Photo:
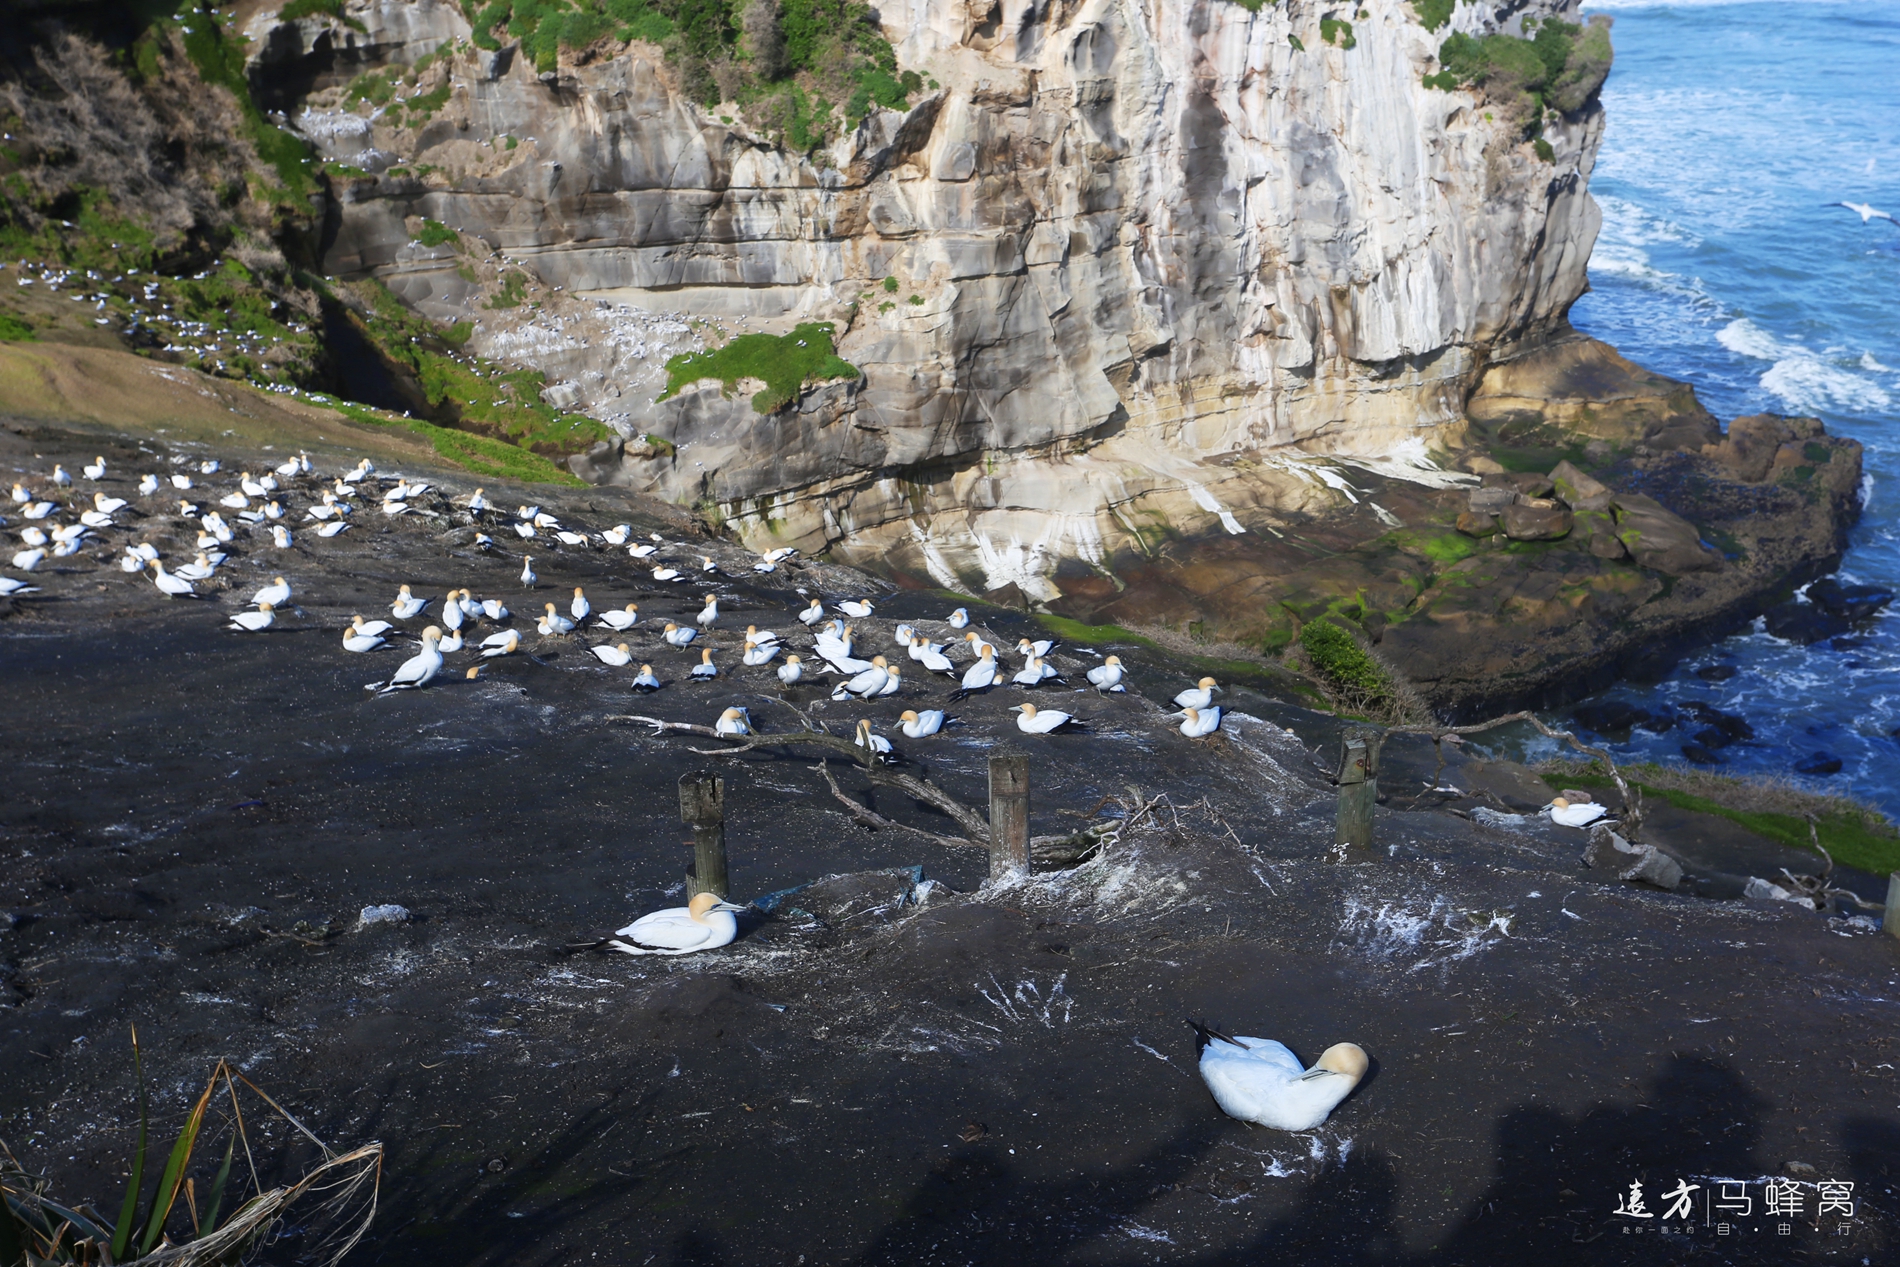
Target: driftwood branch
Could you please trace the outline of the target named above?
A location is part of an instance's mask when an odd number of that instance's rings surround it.
[[[981,842],[963,838],[944,836],[886,818],[844,793],[830,771],[828,761],[822,760],[811,768],[822,775],[834,797],[847,807],[854,819],[874,829],[893,829],[910,832],[924,837],[944,847],[957,848],[987,847]]]

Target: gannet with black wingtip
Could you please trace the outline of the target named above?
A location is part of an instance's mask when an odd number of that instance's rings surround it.
[[[1070,714],[1053,710],[1039,710],[1035,705],[1026,703],[1015,707],[1019,714],[1017,721],[1018,729],[1027,734],[1050,734],[1067,728],[1080,729],[1087,724]]]
[[[221,468],[221,461],[214,459],[211,459],[200,462],[199,467],[200,473],[208,476],[218,473]]]
[[[644,543],[637,543],[628,548],[629,556],[636,559],[645,559],[657,552],[658,547],[652,544]]]
[[[619,930],[605,942],[605,947],[630,955],[682,955],[722,947],[731,943],[737,937],[737,925],[734,913],[745,909],[710,893],[694,895],[686,907],[661,910],[648,915]]]
[[[963,674],[960,686],[952,696],[953,700],[961,699],[970,694],[986,691],[995,685],[998,672],[998,666],[994,656],[994,648],[984,643],[978,658]]]
[[[249,499],[241,492],[234,492],[219,498],[219,505],[236,510],[243,510],[249,506]]]
[[[1190,738],[1201,738],[1212,734],[1220,728],[1222,711],[1218,706],[1210,706],[1203,709],[1188,707],[1171,716],[1182,716],[1183,720],[1179,728],[1182,734]]]
[[[260,603],[256,611],[242,611],[232,615],[230,628],[246,632],[259,632],[269,627],[274,622],[274,609],[271,603]]]
[[[954,665],[943,652],[943,648],[920,636],[912,639],[910,655],[928,671],[957,677],[957,671]]]
[[[357,466],[340,477],[343,482],[350,484],[357,484],[375,469],[369,458],[363,458]]]
[[[532,568],[532,556],[524,556],[523,568],[520,577],[524,589],[531,589],[535,585],[537,577]]]
[[[759,667],[769,663],[779,653],[780,647],[777,642],[761,644],[752,639],[746,639],[741,663],[749,667]]]
[[[592,655],[603,664],[613,667],[624,667],[632,662],[632,655],[628,644],[622,642],[616,646],[598,645],[589,648]]]
[[[718,567],[714,560],[708,555],[702,555],[702,573],[710,575],[715,575],[720,574]]]
[[[701,662],[693,667],[690,672],[690,676],[697,680],[710,680],[718,675],[717,667],[712,663],[712,650],[708,648],[702,650]]]
[[[511,526],[520,538],[529,539],[536,536],[536,530],[531,523],[518,522]]]
[[[624,631],[638,622],[637,604],[629,603],[624,609],[603,611],[599,615],[598,626],[610,628],[616,631]]]
[[[137,489],[141,496],[150,496],[158,492],[160,484],[156,475],[148,473],[142,477],[138,484]]]
[[[409,620],[420,614],[426,607],[429,600],[415,597],[411,592],[411,587],[407,584],[401,584],[398,595],[391,605],[391,613],[397,620]]]
[[[1607,806],[1591,801],[1574,802],[1560,795],[1545,807],[1552,821],[1560,825],[1576,828],[1583,828],[1608,814]]]
[[[801,622],[809,627],[824,619],[824,609],[822,603],[814,597],[808,606],[798,614],[798,618]]]
[[[601,533],[602,540],[607,545],[618,547],[626,543],[631,530],[630,525],[626,524],[619,524]]]
[[[869,599],[862,600],[845,600],[837,605],[839,611],[854,619],[865,619],[871,617],[874,611],[874,605]]]
[[[716,734],[722,737],[743,737],[753,734],[747,709],[737,707],[730,707],[725,709],[715,723],[714,727]]]
[[[481,653],[484,658],[490,658],[514,654],[520,649],[520,634],[514,630],[508,630],[486,637],[480,645],[483,649]]]
[[[571,618],[577,622],[583,621],[588,617],[592,610],[590,602],[586,598],[582,587],[576,586],[574,590],[574,596],[570,604],[570,610]]]
[[[51,501],[43,500],[29,504],[21,512],[23,518],[30,520],[42,520],[47,518],[58,509],[58,505]]]
[[[662,639],[671,645],[683,648],[690,644],[697,635],[697,630],[691,627],[683,627],[669,620],[662,631]]]
[[[1106,657],[1102,665],[1089,669],[1086,675],[1089,682],[1100,692],[1126,692],[1123,683],[1125,675],[1122,663],[1119,657],[1112,654]]]
[[[714,594],[707,594],[704,598],[704,606],[695,619],[702,629],[710,630],[718,619],[718,596]]]
[[[1231,1117],[1284,1131],[1310,1131],[1323,1124],[1336,1106],[1360,1083],[1370,1065],[1366,1053],[1355,1044],[1341,1043],[1328,1047],[1311,1069],[1303,1069],[1295,1054],[1275,1040],[1243,1036],[1229,1037],[1190,1021],[1198,1037],[1201,1076],[1221,1109]]]
[[[323,524],[317,531],[319,536],[327,539],[337,536],[350,526],[348,522],[340,518]]]
[[[81,512],[79,521],[82,526],[91,529],[104,529],[116,526],[110,514],[94,510]]]
[[[861,719],[857,725],[854,740],[854,745],[879,755],[890,755],[894,750],[888,738],[875,734],[869,719]]]
[[[1046,681],[1061,681],[1061,676],[1038,655],[1032,652],[1022,668],[1011,678],[1015,683],[1030,687],[1038,686]]]
[[[909,624],[900,622],[893,631],[893,640],[898,646],[909,647],[915,632]]]
[[[745,634],[746,639],[762,646],[778,643],[779,638],[775,631],[758,629],[757,625],[748,625]]]
[[[631,685],[634,689],[643,692],[659,691],[662,684],[655,674],[650,664],[642,664]]]
[[[494,599],[487,599],[482,602],[481,607],[483,614],[492,622],[500,622],[509,618],[510,612],[501,601]]]
[[[169,478],[174,489],[182,491],[191,489],[193,485],[190,475],[181,474],[172,474]]]
[[[401,665],[379,693],[385,694],[402,689],[418,689],[427,685],[440,671],[444,663],[440,645],[442,631],[432,624],[422,632],[422,649]]]
[[[840,700],[854,696],[859,698],[868,699],[880,693],[889,680],[888,666],[884,656],[874,656],[868,667],[836,687],[831,695],[834,700]]]
[[[191,582],[166,571],[162,563],[153,561],[150,566],[155,584],[159,590],[169,597],[188,596],[196,594]]]
[[[947,619],[947,623],[954,629],[963,629],[969,624],[969,617],[966,609],[961,607],[954,610]]]
[[[266,604],[276,607],[282,607],[290,601],[292,590],[283,576],[275,576],[271,583],[261,588],[253,595],[252,604],[261,607]]]
[[[356,633],[371,636],[380,636],[388,633],[394,627],[390,622],[381,620],[370,621],[366,622],[361,615],[353,615],[351,629]]]
[[[1033,641],[1025,637],[1019,640],[1016,651],[1026,657],[1033,654],[1038,657],[1046,658],[1059,643],[1054,640],[1037,640]]]
[[[106,473],[107,465],[103,456],[98,456],[94,463],[85,465],[82,470],[87,479],[95,481],[102,479]]]
[[[34,548],[16,552],[12,557],[11,563],[14,567],[24,571],[32,571],[36,569],[46,556],[46,551],[42,548]]]
[[[660,582],[666,582],[683,583],[687,578],[677,569],[667,566],[652,569],[651,574],[654,580]]]
[[[248,497],[263,498],[271,489],[266,487],[263,483],[253,478],[247,470],[240,474],[239,490]]]
[[[799,656],[793,655],[787,655],[786,662],[777,669],[777,676],[782,683],[789,686],[799,681],[803,675],[803,664]]]
[[[38,587],[31,586],[17,579],[0,576],[0,596],[14,596],[40,592]]]
[[[1204,709],[1210,706],[1213,694],[1221,689],[1213,677],[1202,677],[1195,687],[1183,691],[1175,696],[1173,702],[1181,708],[1189,708]]]
[[[906,736],[913,739],[927,737],[938,734],[949,719],[942,710],[906,710],[900,714],[900,728]]]
[[[463,649],[465,642],[462,630],[458,628],[446,633],[438,644],[439,650],[445,654],[457,652]]]
[[[270,529],[274,546],[279,549],[287,549],[292,547],[293,541],[292,534],[281,525],[273,524]]]
[[[563,529],[557,530],[554,534],[557,541],[571,548],[586,547],[590,542],[585,534]]]
[[[576,622],[560,615],[554,604],[550,602],[545,605],[545,614],[537,621],[537,630],[543,637],[564,635],[573,631]]]
[[[554,515],[537,510],[532,517],[533,524],[538,528],[552,530],[560,528],[560,521]]]
[[[377,634],[369,633],[358,625],[353,625],[343,630],[342,645],[346,651],[354,653],[367,653],[384,645],[385,639]],[[355,619],[360,622],[360,616]]]
[[[129,504],[125,499],[107,496],[104,492],[95,492],[93,499],[95,510],[107,515],[111,515],[124,508]]]

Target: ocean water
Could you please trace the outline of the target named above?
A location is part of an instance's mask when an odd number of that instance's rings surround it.
[[[1652,369],[1693,383],[1705,404],[1723,420],[1758,411],[1812,415],[1864,445],[1868,503],[1840,573],[1842,580],[1900,587],[1900,225],[1826,203],[1859,202],[1900,215],[1900,3],[1836,0],[1653,4],[1600,0],[1585,7],[1614,17],[1615,67],[1603,94],[1608,129],[1591,187],[1605,218],[1590,264],[1591,291],[1572,309],[1573,324]],[[1692,656],[1659,684],[1625,684],[1603,695],[1648,706],[1699,700],[1748,718],[1757,738],[1720,751],[1726,772],[1789,773],[1796,760],[1823,751],[1844,760],[1840,774],[1812,781],[1900,809],[1900,610],[1889,609],[1867,627],[1863,646],[1791,645],[1755,628]],[[1636,758],[1682,762],[1683,734],[1637,732],[1612,750]],[[1711,684],[1693,671],[1717,663],[1736,667],[1733,679]]]

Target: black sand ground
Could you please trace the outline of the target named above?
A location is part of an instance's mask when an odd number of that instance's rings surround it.
[[[1510,779],[1464,762],[1438,773],[1425,744],[1393,746],[1376,858],[1330,863],[1332,721],[1241,690],[1222,740],[1185,741],[1145,699],[1060,693],[1094,733],[1029,740],[1010,726],[1013,688],[956,705],[966,724],[938,740],[899,744],[918,771],[975,804],[989,746],[1007,738],[1032,752],[1038,833],[1168,797],[1096,861],[981,893],[982,855],[851,824],[802,753],[759,752],[725,763],[735,896],[747,899],[826,875],[916,865],[941,884],[921,905],[878,903],[907,886],[873,877],[793,900],[726,951],[674,962],[561,952],[560,946],[672,901],[686,857],[674,786],[709,743],[610,719],[635,712],[703,723],[734,702],[775,730],[794,725],[767,670],[736,673],[737,629],[756,622],[800,644],[792,586],[842,599],[860,582],[833,568],[725,580],[717,684],[676,682],[696,656],[656,646],[659,621],[698,610],[698,585],[662,590],[620,552],[535,551],[540,588],[521,591],[519,541],[497,529],[491,558],[452,519],[385,521],[372,504],[334,543],[303,533],[290,556],[240,541],[214,600],[174,602],[116,567],[119,539],[36,572],[42,590],[0,618],[0,746],[4,747],[0,1135],[70,1198],[115,1202],[134,1118],[127,1026],[139,1025],[151,1083],[174,1123],[218,1056],[231,1057],[330,1143],[387,1142],[382,1212],[351,1262],[1358,1262],[1893,1261],[1900,1120],[1898,943],[1835,916],[1617,886],[1580,867],[1581,835],[1533,819],[1460,818],[1481,802],[1424,789]],[[644,700],[569,637],[464,679],[381,699],[362,690],[407,652],[347,656],[337,637],[352,612],[379,617],[403,582],[430,598],[461,584],[527,613],[583,584],[597,606],[641,603],[637,639],[670,685]],[[1295,1137],[1224,1118],[1199,1084],[1187,1016],[1285,1041],[1305,1058],[1344,1038],[1371,1052],[1375,1072],[1319,1131]],[[36,473],[91,457],[94,439],[8,432],[0,465]],[[533,497],[589,529],[637,517],[611,493],[489,490],[497,504]],[[258,583],[281,571],[297,592],[279,627],[253,638],[222,627]],[[1686,1232],[1612,1214],[1634,1178],[1656,1212],[1679,1179],[1703,1185]],[[934,679],[871,706],[827,704],[814,715],[837,732],[946,693]],[[1719,1237],[1699,1200],[1720,1178],[1751,1180],[1756,1212]],[[1759,1213],[1764,1175],[1803,1181],[1805,1215],[1783,1235]],[[942,615],[943,599],[901,594],[858,628],[884,646],[894,619]],[[1816,1219],[1819,1180],[1854,1182],[1857,1217]],[[1187,675],[1131,651],[1138,683],[1164,699]],[[880,812],[942,833],[949,820],[878,791]],[[406,905],[411,923],[350,930],[363,905]],[[153,457],[108,452],[121,497]],[[130,535],[177,555],[176,524],[152,520]],[[1714,842],[1711,857],[1762,860],[1763,841]],[[744,555],[705,544],[734,572]],[[1076,681],[1088,657],[1058,658]]]

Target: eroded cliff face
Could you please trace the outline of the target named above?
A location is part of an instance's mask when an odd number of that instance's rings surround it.
[[[1577,112],[1544,120],[1548,159],[1477,92],[1424,86],[1449,30],[1519,32],[1526,17],[1575,16],[1565,4],[1460,5],[1449,28],[1427,33],[1410,4],[1373,0],[1353,11],[1293,0],[1252,12],[1227,0],[911,0],[881,13],[901,62],[941,84],[906,112],[875,112],[830,151],[805,160],[679,95],[656,48],[604,48],[540,77],[520,57],[462,47],[430,70],[450,91],[426,123],[400,128],[339,109],[340,66],[415,58],[468,34],[466,20],[442,0],[357,2],[346,8],[364,29],[256,16],[250,28],[266,73],[311,87],[290,118],[331,157],[370,174],[340,182],[324,265],[337,274],[374,273],[425,313],[475,320],[477,350],[530,347],[567,397],[626,433],[671,441],[592,454],[582,473],[684,502],[710,503],[749,540],[790,543],[977,593],[1014,583],[1033,601],[1059,602],[1065,573],[1102,581],[1182,535],[1232,536],[1230,553],[1306,511],[1345,508],[1377,532],[1391,512],[1356,502],[1342,463],[1446,484],[1428,454],[1459,438],[1467,399],[1488,361],[1559,332],[1580,291],[1599,219],[1586,187],[1603,123],[1593,90]],[[747,392],[704,383],[656,404],[663,353],[692,345],[684,318],[710,320],[726,333],[828,319],[862,378],[811,387],[790,410],[759,416]],[[563,290],[538,317],[487,308],[452,246],[421,247],[418,216],[463,230]],[[1321,21],[1351,20],[1329,43]]]

